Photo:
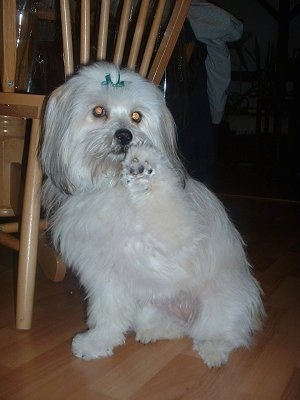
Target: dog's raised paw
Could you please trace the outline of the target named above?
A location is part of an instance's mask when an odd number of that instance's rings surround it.
[[[156,170],[153,165],[153,161],[149,161],[149,157],[147,157],[147,151],[144,151],[139,148],[133,150],[136,151],[129,151],[123,163],[123,173],[122,173],[124,181],[129,185],[135,184],[136,183],[140,188],[147,189],[150,178],[156,174]]]

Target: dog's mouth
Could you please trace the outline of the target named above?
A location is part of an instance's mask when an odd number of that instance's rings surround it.
[[[115,146],[113,150],[113,153],[116,155],[125,155],[128,151],[131,146],[130,143],[129,145],[119,146]]]

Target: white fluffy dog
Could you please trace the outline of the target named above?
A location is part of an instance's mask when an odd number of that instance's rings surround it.
[[[78,276],[87,293],[88,305],[87,322],[88,330],[75,336],[72,345],[73,355],[86,359],[102,358],[112,354],[114,347],[124,344],[126,332],[135,331],[137,340],[144,343],[187,336],[193,340],[194,348],[210,368],[226,363],[230,351],[237,347],[249,345],[252,333],[259,328],[264,311],[260,295],[260,287],[251,274],[240,235],[233,226],[217,198],[203,185],[188,177],[177,155],[174,123],[160,89],[131,70],[120,70],[110,63],[98,63],[85,68],[52,93],[46,108],[40,156],[46,178],[43,190],[43,204],[50,219],[53,243],[65,261]]]

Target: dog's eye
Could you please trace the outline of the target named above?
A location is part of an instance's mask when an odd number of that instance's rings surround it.
[[[101,106],[97,106],[93,108],[93,115],[97,118],[101,118],[107,115],[106,110]]]
[[[134,111],[131,115],[132,122],[133,121],[135,122],[138,123],[142,120],[142,116],[140,112],[136,111]]]

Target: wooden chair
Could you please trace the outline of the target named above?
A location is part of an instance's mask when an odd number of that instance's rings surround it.
[[[40,219],[40,192],[42,176],[37,154],[44,96],[40,95],[15,93],[16,59],[16,0],[1,0],[1,20],[2,44],[1,71],[2,91],[0,95],[0,115],[15,117],[32,121],[31,127],[22,211],[20,223],[0,223],[0,243],[19,251],[17,292],[16,315],[16,326],[20,329],[31,329],[35,280],[38,250],[39,230],[44,228],[45,224]],[[190,1],[146,0],[135,2],[131,0],[120,0],[121,14],[117,29],[117,33],[112,61],[118,65],[124,65],[137,71],[158,85],[161,81],[188,12]],[[71,16],[69,0],[60,0],[60,7],[64,64],[66,78],[74,73],[74,52],[72,46],[72,27],[73,17]],[[91,19],[91,5],[90,0],[81,0],[81,7],[80,64],[86,64],[90,63]],[[102,0],[99,15],[98,42],[96,60],[108,60],[108,34],[110,27],[110,13],[111,5],[109,0]],[[53,261],[53,265],[47,267],[47,275],[55,280],[59,280],[63,278],[65,271],[62,263]],[[124,59],[126,47],[126,41],[130,41],[130,49],[128,59]],[[139,5],[133,9],[137,11],[137,19],[132,23],[133,3]],[[152,17],[149,30],[144,29],[149,20],[149,13]],[[50,257],[47,251],[44,260]],[[158,45],[159,34],[162,39]],[[109,43],[110,50],[113,43]],[[19,239],[14,234],[19,234]],[[165,11],[169,8],[170,12]]]

